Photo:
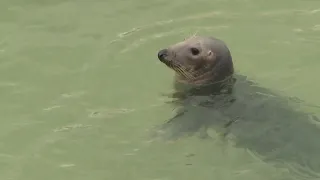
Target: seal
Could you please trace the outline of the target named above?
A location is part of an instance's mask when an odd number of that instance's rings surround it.
[[[214,37],[192,36],[181,42],[176,43],[162,50],[158,51],[158,59],[175,72],[174,85],[174,92],[170,94],[166,94],[176,99],[170,103],[174,104],[177,111],[176,115],[166,123],[178,123],[179,130],[174,130],[176,134],[185,133],[188,131],[192,134],[199,129],[202,129],[200,136],[207,137],[206,129],[209,122],[205,122],[205,117],[195,122],[191,119],[190,124],[186,123],[187,121],[180,122],[176,119],[187,112],[194,111],[195,109],[190,102],[190,96],[194,99],[197,98],[201,106],[217,106],[217,104],[228,104],[234,100],[233,96],[228,96],[233,92],[233,87],[236,81],[234,77],[234,68],[231,53],[225,42],[219,39]],[[226,122],[224,126],[226,127],[231,125],[237,119],[233,119]],[[198,99],[204,97],[206,100]]]
[[[171,139],[178,138],[185,135],[189,136],[199,132],[201,138],[216,138],[221,136],[212,137],[208,132],[210,128],[218,134],[222,134],[224,138],[230,138],[235,147],[248,149],[261,157],[264,161],[283,162],[283,167],[290,163],[299,164],[301,167],[308,166],[305,171],[300,169],[296,172],[303,173],[310,173],[309,168],[316,172],[311,175],[319,179],[320,169],[320,160],[313,157],[320,157],[320,141],[313,137],[320,136],[320,131],[318,127],[314,126],[314,123],[320,123],[319,119],[316,115],[297,110],[297,107],[306,106],[307,104],[297,98],[280,95],[269,89],[262,87],[257,83],[248,79],[246,76],[235,73],[231,53],[225,42],[215,37],[194,36],[169,46],[158,51],[157,55],[159,60],[175,72],[174,83],[174,91],[171,95],[173,104],[178,110],[176,114],[165,123],[160,126],[160,131],[162,135]]]
[[[230,92],[235,79],[232,78],[234,71],[231,53],[225,42],[217,38],[211,37],[193,36],[158,52],[158,59],[176,72],[175,77],[175,85],[177,92],[183,84],[185,89],[187,85],[190,91],[196,91],[203,94],[211,93]]]

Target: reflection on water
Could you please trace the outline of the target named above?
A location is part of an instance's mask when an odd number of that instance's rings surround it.
[[[319,1],[280,1],[198,1],[196,7],[193,1],[97,1],[27,1],[15,0],[0,3],[0,90],[1,94],[0,113],[0,179],[22,180],[59,179],[211,179],[291,179],[311,179],[319,174],[318,145],[316,138],[319,109],[308,105],[319,105],[319,86],[315,80],[319,73],[318,49],[319,43]],[[172,72],[163,67],[156,59],[157,50],[194,33],[219,37],[229,44],[234,58],[235,66],[240,78],[236,94],[237,101],[217,111],[209,111],[210,107],[193,106],[185,115],[183,124],[195,131],[203,132],[201,138],[194,136],[167,141],[156,141],[150,134],[155,126],[162,124],[172,116],[172,107],[161,94],[172,90]],[[236,117],[242,118],[229,126],[226,138],[220,138],[219,132],[226,133],[216,121],[207,121],[208,117],[226,119]],[[240,74],[260,84],[255,87],[249,86]],[[302,102],[294,102],[285,97],[297,97]],[[271,97],[262,95],[271,92],[280,92]],[[204,132],[201,123],[206,124],[208,128]],[[178,129],[170,132],[182,132]],[[255,92],[268,91],[259,94]]]

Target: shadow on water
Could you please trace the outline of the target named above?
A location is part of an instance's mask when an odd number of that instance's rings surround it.
[[[180,137],[194,135],[198,133],[204,138],[210,138],[207,132],[208,128],[212,128],[216,131],[219,131],[223,140],[229,139],[233,142],[235,147],[248,149],[265,162],[274,163],[283,167],[283,165],[290,170],[297,173],[301,176],[308,177],[320,177],[320,157],[320,142],[317,137],[320,136],[320,130],[316,124],[320,122],[318,118],[314,115],[299,111],[298,107],[302,105],[302,101],[298,101],[288,97],[278,95],[270,90],[260,87],[240,74],[235,76],[236,81],[232,94],[225,94],[205,96],[198,96],[194,94],[190,94],[183,98],[179,98],[172,102],[178,113],[171,119],[157,129],[157,136],[167,139],[175,139]]]

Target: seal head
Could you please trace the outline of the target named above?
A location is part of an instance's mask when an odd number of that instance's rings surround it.
[[[193,36],[185,40],[172,45],[167,48],[163,49],[158,52],[158,59],[170,68],[176,72],[176,81],[181,83],[190,84],[196,86],[201,86],[211,84],[220,84],[224,81],[228,79],[232,76],[234,72],[232,59],[231,54],[227,46],[223,41],[213,37]]]

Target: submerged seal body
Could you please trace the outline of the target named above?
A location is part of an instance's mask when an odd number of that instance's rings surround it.
[[[247,79],[247,77],[235,73],[230,50],[222,40],[212,37],[195,36],[169,46],[158,51],[158,59],[175,72],[174,85],[174,92],[172,95],[174,106],[178,107],[178,113],[168,121],[160,126],[162,134],[170,138],[180,137],[184,135],[192,135],[198,132],[204,137],[211,137],[206,133],[210,127],[216,131],[223,129],[223,137],[228,137],[225,135],[233,134],[231,138],[236,147],[245,148],[258,154],[266,161],[284,161],[301,165],[302,167],[307,165],[309,169],[320,172],[320,160],[313,157],[320,157],[320,143],[315,136],[320,136],[320,129],[310,122],[320,122],[318,117],[312,114],[303,112],[297,110],[294,105],[302,106],[302,101],[297,102],[287,97],[279,95],[268,89],[261,87],[256,83]]]

